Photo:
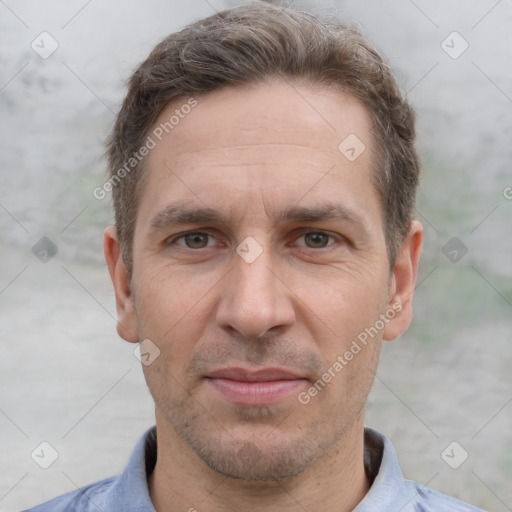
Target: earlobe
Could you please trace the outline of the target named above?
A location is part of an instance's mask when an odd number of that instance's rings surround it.
[[[138,329],[135,308],[131,286],[131,276],[123,260],[117,236],[116,230],[114,226],[110,226],[105,229],[104,236],[104,252],[109,272],[115,291],[117,315],[118,315],[117,332],[123,339],[129,342],[138,342]]]
[[[412,319],[412,303],[417,277],[417,273],[423,238],[423,226],[417,221],[413,221],[410,226],[409,233],[399,249],[395,262],[391,278],[390,293],[390,299],[388,305],[389,310],[394,312],[392,319],[388,322],[384,330],[383,337],[384,340],[391,340],[395,339],[406,331],[410,324]]]

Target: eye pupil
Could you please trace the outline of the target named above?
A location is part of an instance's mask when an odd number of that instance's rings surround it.
[[[329,239],[329,235],[322,233],[306,233],[305,238],[306,244],[310,247],[317,248],[322,247],[326,247]]]
[[[185,240],[186,244],[189,248],[203,248],[207,246],[208,240],[208,235],[203,233],[193,233],[185,236]]]

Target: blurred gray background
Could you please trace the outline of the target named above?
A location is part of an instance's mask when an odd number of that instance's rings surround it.
[[[33,1],[0,0],[0,103],[1,107],[0,240],[1,245],[0,288],[1,385],[0,392],[0,511],[16,511],[121,471],[138,437],[154,422],[152,403],[131,345],[116,335],[114,297],[102,254],[102,232],[111,219],[109,197],[97,201],[91,191],[104,182],[103,143],[125,91],[123,81],[161,38],[192,21],[238,3],[218,0],[103,0]],[[336,16],[358,24],[389,60],[418,115],[418,142],[424,166],[417,216],[425,226],[426,238],[415,302],[415,321],[404,337],[385,345],[379,373],[369,400],[367,422],[393,439],[406,477],[493,511],[512,511],[512,169],[512,1],[341,0],[293,3],[326,16]],[[47,470],[40,467],[53,452],[41,442],[49,443],[59,456]]]

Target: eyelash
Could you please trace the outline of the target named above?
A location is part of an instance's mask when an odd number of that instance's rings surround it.
[[[177,245],[185,250],[197,251],[198,252],[208,248],[208,246],[199,248],[195,248],[187,247],[184,243],[183,245],[176,243],[180,240],[185,239],[185,237],[198,234],[199,235],[206,235],[210,239],[215,237],[211,234],[205,231],[190,231],[176,236],[166,241],[165,245],[170,246]],[[320,230],[309,230],[301,232],[298,237],[294,239],[295,241],[308,235],[309,234],[316,234],[327,235],[332,242],[323,247],[316,248],[305,245],[299,246],[305,249],[311,249],[317,251],[321,249],[327,249],[331,247],[335,242],[339,242],[343,240],[342,236],[337,237],[333,235],[328,232]]]

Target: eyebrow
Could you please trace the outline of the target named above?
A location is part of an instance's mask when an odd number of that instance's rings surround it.
[[[322,205],[310,207],[291,206],[278,215],[276,223],[283,222],[314,222],[330,220],[340,220],[350,224],[359,225],[365,228],[366,223],[359,213],[352,209],[342,205],[338,204],[327,203]]]
[[[189,224],[197,224],[214,222],[217,223],[226,223],[227,220],[223,214],[209,207],[191,208],[184,205],[169,205],[153,217],[150,223],[150,232],[156,232],[170,225]]]
[[[348,207],[338,204],[328,203],[319,206],[305,207],[295,205],[288,208],[274,216],[274,227],[281,223],[292,222],[317,222],[331,220],[338,220],[358,227],[367,233],[367,223],[359,213]],[[228,224],[231,220],[221,212],[208,207],[191,207],[184,204],[180,205],[169,205],[154,216],[150,223],[150,233],[157,232],[171,225],[216,223],[221,224]]]

